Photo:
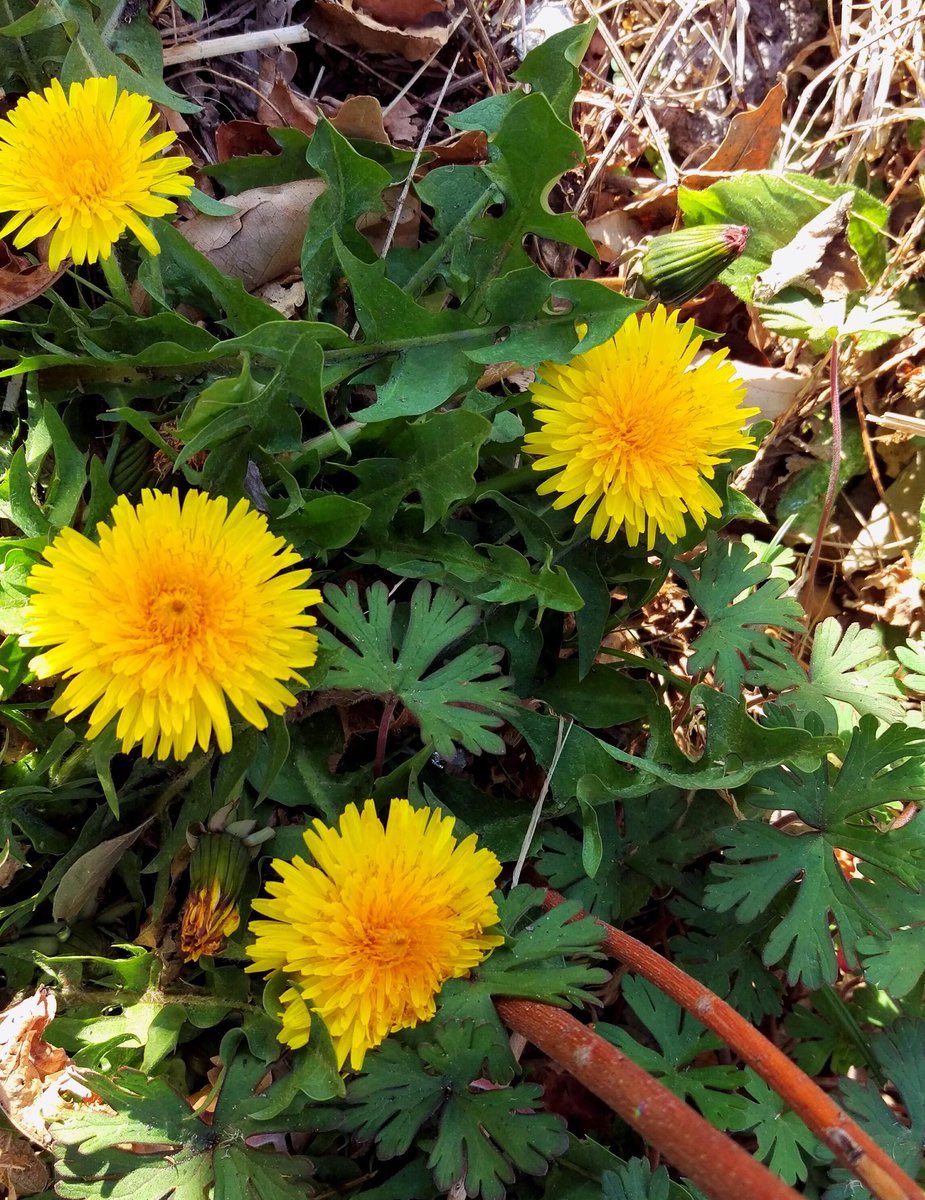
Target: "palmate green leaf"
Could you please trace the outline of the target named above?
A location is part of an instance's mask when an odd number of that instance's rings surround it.
[[[491,1082],[503,1085],[495,1089],[472,1088],[474,1082],[485,1078],[495,1057],[495,1032],[489,1025],[468,1021],[448,1021],[427,1029],[428,1038],[413,1049],[393,1038],[367,1058],[364,1073],[348,1086],[346,1126],[364,1138],[375,1138],[380,1158],[387,1159],[406,1152],[428,1122],[437,1117],[437,1132],[428,1160],[438,1190],[447,1191],[456,1179],[465,1179],[466,1195],[487,1200],[503,1200],[507,1186],[515,1181],[517,1173],[544,1174],[551,1159],[567,1150],[568,1138],[561,1118],[539,1111],[541,1089],[532,1085],[510,1085],[511,1071],[491,1071]]]
[[[767,1165],[772,1173],[791,1185],[807,1180],[810,1165],[820,1146],[818,1140],[805,1124],[753,1070],[747,1068],[743,1073],[745,1080],[744,1086],[754,1101],[741,1130],[750,1130],[757,1139],[756,1157]]]
[[[114,1111],[76,1110],[55,1128],[59,1196],[69,1200],[204,1200],[303,1200],[311,1165],[306,1159],[248,1146],[245,1138],[267,1130],[250,1111],[266,1105],[266,1097],[254,1094],[267,1069],[265,1062],[239,1049],[240,1031],[232,1031],[222,1043],[222,1056],[226,1063],[211,1126],[195,1115],[186,1100],[162,1078],[150,1079],[140,1072],[124,1070],[112,1077],[90,1074],[87,1083]],[[283,1129],[291,1118],[281,1118]],[[324,1096],[337,1094],[329,1087]]]
[[[853,732],[841,767],[825,762],[813,773],[782,767],[756,777],[746,796],[750,802],[766,808],[794,811],[809,829],[805,832],[791,832],[752,820],[743,821],[721,835],[726,861],[713,867],[713,880],[704,892],[706,905],[720,912],[732,912],[739,921],[751,921],[769,910],[784,890],[787,909],[766,942],[763,958],[768,965],[787,960],[788,979],[816,988],[836,978],[837,965],[830,923],[835,925],[848,963],[858,964],[861,939],[905,924],[902,887],[918,891],[925,863],[925,821],[918,817],[899,829],[881,831],[870,814],[880,806],[925,795],[925,732],[899,724],[878,732],[876,718],[865,716]],[[833,855],[835,849],[846,850],[883,873],[877,888],[865,879],[846,879]],[[795,893],[791,886],[797,878],[801,881]],[[892,893],[898,893],[893,907],[889,902]]]
[[[692,673],[713,668],[718,682],[730,693],[741,691],[747,664],[761,651],[773,650],[776,640],[764,630],[769,626],[793,632],[801,630],[802,609],[797,599],[785,597],[787,582],[772,577],[772,566],[756,559],[743,543],[720,539],[712,533],[708,536],[706,552],[692,564],[674,562],[673,569],[687,584],[691,598],[707,619],[708,627],[693,643],[689,666]]]
[[[324,681],[329,686],[397,697],[419,722],[423,738],[431,740],[438,753],[451,758],[456,743],[475,753],[485,750],[498,754],[504,743],[494,731],[513,710],[514,697],[504,679],[497,677],[500,648],[474,644],[435,669],[434,664],[476,626],[482,614],[451,590],[419,582],[412,596],[403,637],[395,627],[396,606],[383,583],[376,583],[367,591],[365,614],[354,582],[342,590],[326,586],[323,616],[349,641],[349,647],[330,635],[322,635],[322,644],[339,652]]]
[[[673,960],[726,1001],[748,1020],[758,1023],[764,1016],[780,1014],[782,987],[777,977],[761,962],[761,948],[774,921],[773,915],[763,914],[748,925],[730,922],[726,916],[706,909],[701,897],[696,899],[675,899],[670,909],[684,921],[685,933],[672,939],[670,946]]]
[[[836,618],[830,617],[816,627],[808,670],[804,669],[779,642],[758,652],[747,678],[749,683],[776,694],[775,706],[785,707],[794,713],[797,724],[803,724],[806,716],[814,714],[821,719],[826,732],[847,731],[858,715],[869,714],[884,722],[901,722],[904,714],[894,663],[886,656],[876,631],[853,624],[844,630]]]
[[[908,1124],[899,1119],[894,1108],[886,1103],[879,1089],[871,1082],[863,1084],[853,1079],[841,1080],[840,1089],[845,1107],[854,1116],[869,1135],[914,1179],[921,1169],[925,1139],[925,1021],[921,1018],[900,1018],[888,1028],[874,1034],[870,1040],[871,1049],[884,1074],[897,1090],[908,1117]],[[837,1184],[826,1192],[826,1200],[853,1200],[870,1196],[844,1168],[834,1166],[829,1177]],[[826,1152],[820,1152],[820,1157],[832,1157]]]
[[[658,1048],[643,1045],[623,1028],[600,1022],[594,1027],[600,1035],[617,1046],[629,1057],[682,1099],[692,1101],[709,1121],[720,1129],[739,1129],[748,1111],[748,1101],[736,1093],[742,1082],[741,1072],[737,1066],[720,1064],[703,1066],[694,1065],[695,1058],[721,1047],[722,1041],[650,983],[640,977],[626,977],[623,982],[623,996]]]
[[[605,1172],[601,1178],[601,1190],[593,1200],[690,1200],[695,1195],[699,1196],[695,1189],[685,1187],[671,1179],[665,1166],[661,1165],[653,1169],[648,1160],[643,1158],[633,1158],[613,1171]]]

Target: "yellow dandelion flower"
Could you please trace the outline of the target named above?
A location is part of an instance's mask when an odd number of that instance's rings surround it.
[[[611,541],[623,526],[629,544],[635,546],[644,534],[650,550],[659,531],[674,543],[685,533],[685,513],[702,529],[709,515],[720,516],[721,501],[709,482],[728,451],[755,445],[741,426],[759,410],[739,408],[745,391],[723,349],[693,365],[703,338],[693,335],[693,320],[679,327],[676,313],[659,306],[650,314],[629,317],[612,339],[575,357],[566,365],[544,364],[532,391],[540,428],[527,434],[524,447],[535,456],[534,470],[556,472],[537,487],[540,494],[558,493],[552,507],[563,508],[577,504],[576,524],[595,508],[590,536]]]
[[[499,919],[491,893],[501,864],[489,850],[476,848],[475,834],[458,843],[452,835],[455,820],[431,809],[414,809],[407,799],[392,799],[386,827],[369,799],[362,810],[349,804],[335,829],[317,819],[304,837],[316,866],[298,857],[289,862],[274,859],[273,866],[281,878],[266,885],[271,898],[254,901],[254,909],[268,918],[251,921],[250,972],[285,971],[293,985],[282,995],[283,1025],[279,1040],[295,1048],[308,1042],[312,1010],[324,1020],[336,1047],[339,1063],[360,1069],[367,1050],[380,1044],[389,1034],[433,1017],[436,995],[447,979],[463,976],[504,940],[502,935],[488,931]]]
[[[317,621],[304,609],[321,601],[319,591],[304,589],[310,570],[286,570],[301,560],[297,552],[267,530],[267,520],[242,499],[229,514],[226,499],[192,491],[181,501],[176,489],[170,494],[146,490],[137,507],[121,496],[112,512],[112,525],[97,525],[98,543],[72,529],[63,529],[43,553],[46,562],[35,565],[28,580],[33,592],[26,610],[23,645],[49,648],[30,661],[39,678],[62,674],[68,681],[51,710],[70,719],[90,708],[88,737],[93,738],[118,714],[116,731],[126,752],[139,742],[144,756],[185,758],[197,743],[206,750],[214,733],[219,749],[227,753],[233,741],[227,701],[253,726],[266,728],[265,709],[278,714],[296,701],[284,682],[306,683],[296,669],[315,663],[318,638],[308,631]]]
[[[67,93],[57,79],[41,93],[28,93],[0,123],[0,211],[13,214],[0,231],[0,239],[18,229],[13,245],[21,247],[55,230],[49,249],[49,266],[54,271],[68,255],[78,264],[108,258],[115,243],[127,227],[150,253],[157,254],[160,247],[141,217],[160,217],[176,211],[176,205],[164,196],[189,196],[194,181],[182,171],[193,164],[187,157],[154,157],[176,139],[172,132],[144,137],[157,120],[148,97],[119,90],[115,76],[72,83]]]

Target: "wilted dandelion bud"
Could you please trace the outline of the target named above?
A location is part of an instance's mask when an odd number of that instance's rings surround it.
[[[229,824],[214,820],[201,834],[190,838],[193,848],[189,866],[190,890],[182,915],[179,942],[181,952],[188,961],[197,961],[200,957],[218,954],[226,939],[238,928],[240,921],[238,900],[244,885],[249,865],[256,852],[257,846],[272,835],[272,830],[265,829],[255,832],[255,821],[242,821]]]
[[[699,293],[742,253],[747,243],[750,231],[748,226],[739,226],[715,224],[684,229],[653,238],[646,249],[642,261],[641,278],[649,294],[663,303],[681,304]]]

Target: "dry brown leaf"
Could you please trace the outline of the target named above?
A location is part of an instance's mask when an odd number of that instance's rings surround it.
[[[287,319],[293,319],[305,303],[306,295],[304,283],[299,279],[287,284],[273,281],[260,288],[257,293],[259,297],[278,311]]]
[[[733,116],[722,142],[707,161],[682,177],[683,186],[693,189],[703,189],[716,182],[718,177],[738,171],[768,169],[781,134],[782,114],[785,91],[782,85],[776,84],[757,107]],[[638,216],[653,228],[666,226],[673,222],[677,207],[677,188],[654,180],[651,189],[627,206],[627,211]]]
[[[262,54],[261,59],[258,87],[264,98],[257,102],[257,120],[270,127],[288,126],[310,135],[314,132],[321,112],[319,106],[292,86],[292,81],[298,67],[298,60],[294,51],[285,47],[271,56]]]
[[[897,543],[895,526],[911,545],[919,532],[919,514],[925,499],[925,453],[920,452],[887,488],[885,494],[886,503],[878,501],[842,559],[842,571],[845,576],[887,563],[901,556],[903,547]]]
[[[426,147],[427,151],[441,164],[455,164],[468,165],[487,161],[488,155],[487,136],[483,130],[465,131],[448,144],[437,144]]]
[[[344,101],[336,113],[330,117],[330,123],[347,139],[362,139],[388,145],[390,142],[384,126],[383,112],[379,101],[371,96],[353,96]]]
[[[791,241],[773,253],[769,267],[757,276],[754,291],[756,301],[765,302],[787,287],[795,285],[803,286],[831,300],[867,286],[855,254],[846,237],[847,220],[853,201],[853,193],[847,193],[834,201],[803,227]]]
[[[806,385],[806,378],[794,372],[780,368],[763,366],[738,360],[732,360],[737,375],[746,383],[745,405],[759,408],[761,418],[775,421],[789,410]]]
[[[615,209],[594,218],[587,223],[586,228],[604,263],[618,263],[626,252],[638,246],[643,236],[642,227],[622,210]]]
[[[34,995],[7,1009],[0,1016],[0,1106],[11,1124],[34,1143],[48,1149],[52,1144],[51,1122],[75,1110],[74,1096],[91,1101],[92,1094],[81,1081],[76,1068],[64,1050],[50,1045],[43,1040],[44,1031],[55,1015],[56,1003],[53,993],[41,987]]]
[[[372,53],[388,55],[397,54],[413,62],[426,60],[437,53],[448,41],[451,26],[443,8],[433,12],[419,24],[399,27],[378,20],[351,0],[317,0],[306,21],[307,28],[323,40],[328,40],[337,45],[357,45]]]
[[[269,134],[266,125],[262,122],[246,120],[231,120],[216,127],[215,139],[217,162],[225,162],[232,158],[263,154],[274,156],[280,154],[280,147]],[[279,125],[277,120],[273,125]]]
[[[356,0],[356,5],[371,17],[385,25],[400,29],[421,24],[430,15],[444,12],[444,5],[438,0]]]
[[[269,282],[284,277],[298,266],[311,206],[325,188],[320,180],[302,180],[263,188],[254,188],[226,198],[223,202],[238,210],[235,215],[213,217],[199,214],[187,221],[178,223],[179,230],[190,243],[224,273],[241,280],[250,292]]]
[[[401,188],[396,185],[387,189],[382,195],[386,206],[384,213],[367,214],[359,218],[355,226],[369,242],[377,254],[381,254],[390,225],[394,216],[395,206],[400,196]],[[419,245],[420,230],[421,204],[415,195],[409,194],[405,197],[400,217],[392,238],[392,245],[414,249]]]
[[[52,273],[44,263],[36,265],[30,263],[24,256],[13,254],[4,242],[0,241],[0,315],[10,312],[35,299],[42,294],[60,278],[69,264],[69,259],[56,271]]]
[[[775,84],[759,106],[734,116],[720,146],[693,174],[684,176],[684,186],[692,188],[705,188],[715,181],[715,174],[746,170],[753,171],[765,170],[770,164],[780,137],[785,90],[781,84]],[[712,172],[712,176],[701,175],[700,172]]]
[[[392,141],[408,144],[416,144],[420,135],[422,123],[415,106],[405,97],[401,97],[396,101],[391,103],[383,114],[384,129]]]
[[[7,1200],[18,1200],[18,1197],[34,1195],[45,1190],[49,1181],[49,1171],[36,1152],[25,1138],[7,1131],[0,1131],[0,1195]]]

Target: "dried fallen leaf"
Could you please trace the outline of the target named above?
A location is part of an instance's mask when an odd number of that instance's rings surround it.
[[[329,122],[347,139],[362,139],[383,144],[390,144],[384,125],[383,110],[378,100],[371,96],[354,96],[347,99],[331,117]]]
[[[320,180],[301,180],[284,184],[252,189],[224,198],[223,202],[237,209],[235,216],[211,217],[200,214],[178,225],[185,238],[224,273],[241,280],[250,292],[271,281],[284,277],[298,266],[311,206],[325,188]]]
[[[732,360],[737,374],[746,384],[745,406],[759,408],[761,418],[775,421],[789,410],[806,385],[806,378],[794,372],[780,368],[763,366],[743,361]]]
[[[13,254],[4,242],[0,241],[0,316],[36,299],[57,281],[68,267],[68,261],[55,272],[50,271],[44,263],[33,265],[23,256]]]
[[[683,186],[693,189],[703,189],[716,182],[718,177],[738,171],[768,169],[780,137],[785,89],[776,83],[759,106],[733,116],[723,141],[706,161],[683,177]],[[643,220],[652,228],[660,228],[673,222],[677,208],[677,188],[654,180],[647,192],[627,206],[627,211]]]
[[[442,5],[418,24],[397,26],[380,20],[359,6],[359,0],[317,0],[306,21],[307,27],[321,39],[340,45],[357,45],[372,53],[388,55],[398,54],[410,61],[424,61],[437,53],[448,41],[451,26]]]
[[[217,126],[215,134],[217,162],[225,162],[233,158],[260,154],[275,155],[280,154],[280,147],[269,134],[267,126],[262,122],[246,120],[232,120]]]
[[[19,1135],[5,1131],[0,1131],[0,1194],[8,1200],[16,1200],[20,1196],[30,1196],[44,1191],[49,1181],[49,1171],[29,1142]]]
[[[775,84],[759,106],[734,116],[720,146],[695,172],[684,179],[684,186],[697,189],[706,187],[715,181],[715,174],[746,170],[754,171],[768,169],[780,137],[785,90],[781,84]]]
[[[357,0],[357,6],[370,16],[384,24],[400,29],[409,26],[419,25],[430,15],[444,12],[444,7],[440,0]]]
[[[853,193],[847,193],[834,201],[803,227],[791,241],[773,253],[769,267],[757,276],[754,292],[756,301],[765,302],[786,288],[795,285],[805,286],[830,300],[867,286],[845,234],[848,217],[853,201]]]
[[[53,915],[56,920],[71,921],[77,918],[88,904],[92,903],[125,853],[154,819],[149,817],[145,822],[123,835],[103,841],[76,859],[65,872],[56,889],[53,902]]]
[[[12,1125],[33,1142],[47,1149],[54,1143],[50,1126],[53,1121],[74,1111],[74,1096],[86,1101],[92,1100],[92,1094],[80,1080],[79,1073],[64,1050],[50,1045],[43,1040],[44,1031],[55,1015],[56,1003],[53,992],[41,987],[34,995],[0,1013],[0,1107]]]
[[[614,209],[594,218],[588,222],[586,228],[599,252],[602,261],[606,263],[617,263],[630,250],[639,245],[643,236],[642,227],[622,210]]]
[[[298,67],[297,55],[290,48],[283,48],[271,56],[262,54],[258,86],[263,98],[257,104],[257,120],[270,127],[289,126],[309,135],[313,133],[322,112],[318,105],[293,87],[292,82]]]

